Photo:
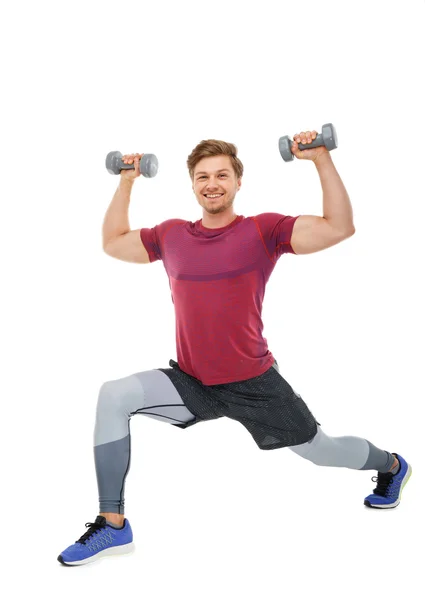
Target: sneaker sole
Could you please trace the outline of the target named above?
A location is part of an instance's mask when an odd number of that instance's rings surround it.
[[[387,509],[396,508],[400,503],[403,490],[410,477],[412,473],[412,467],[408,464],[408,469],[401,485],[400,489],[400,493],[397,501],[391,504],[385,505],[376,505],[372,504],[368,501],[365,500],[364,503],[368,508],[381,509]]]
[[[82,560],[78,561],[74,561],[68,562],[63,559],[62,555],[59,555],[57,559],[62,565],[67,566],[78,566],[86,564],[105,558],[113,556],[117,556],[134,553],[135,547],[134,542],[131,543],[112,547],[99,552],[92,556]]]

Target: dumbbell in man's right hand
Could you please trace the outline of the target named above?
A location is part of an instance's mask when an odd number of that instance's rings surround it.
[[[132,180],[139,176],[140,174],[147,178],[151,178],[156,176],[158,169],[158,158],[153,154],[135,154],[123,155],[118,151],[113,151],[108,153],[105,164],[107,170],[110,174],[121,175],[123,171],[128,171],[133,174],[129,177],[124,178],[128,180]],[[137,173],[134,165],[136,160],[138,161],[138,173]]]

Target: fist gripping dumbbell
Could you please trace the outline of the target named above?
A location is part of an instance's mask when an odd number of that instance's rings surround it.
[[[121,170],[131,170],[135,168],[134,164],[125,164],[121,159],[123,155],[118,151],[113,151],[108,153],[106,160],[106,168],[109,173],[119,175]],[[140,171],[143,176],[147,178],[151,178],[156,176],[158,169],[158,158],[153,154],[143,154],[140,163]]]
[[[298,146],[299,150],[304,150],[321,146],[325,146],[329,151],[337,148],[338,144],[337,135],[334,126],[330,123],[329,123],[322,126],[322,133],[317,135],[316,139],[309,144],[303,144],[299,143]],[[294,158],[291,149],[293,142],[288,136],[284,136],[279,139],[279,150],[282,157],[285,162],[291,162]]]

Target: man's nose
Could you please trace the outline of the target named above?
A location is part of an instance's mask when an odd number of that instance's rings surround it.
[[[207,182],[207,188],[215,188],[217,187],[217,183],[215,179],[213,178]]]

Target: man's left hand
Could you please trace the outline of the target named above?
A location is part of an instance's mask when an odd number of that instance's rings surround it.
[[[299,133],[294,135],[294,142],[291,147],[291,151],[298,159],[311,160],[315,162],[318,158],[324,154],[329,154],[329,152],[325,146],[320,146],[316,148],[309,149],[303,150],[299,150],[298,145],[299,143],[304,144],[308,144],[315,140],[317,136],[317,131],[313,130],[312,132],[308,131]]]

